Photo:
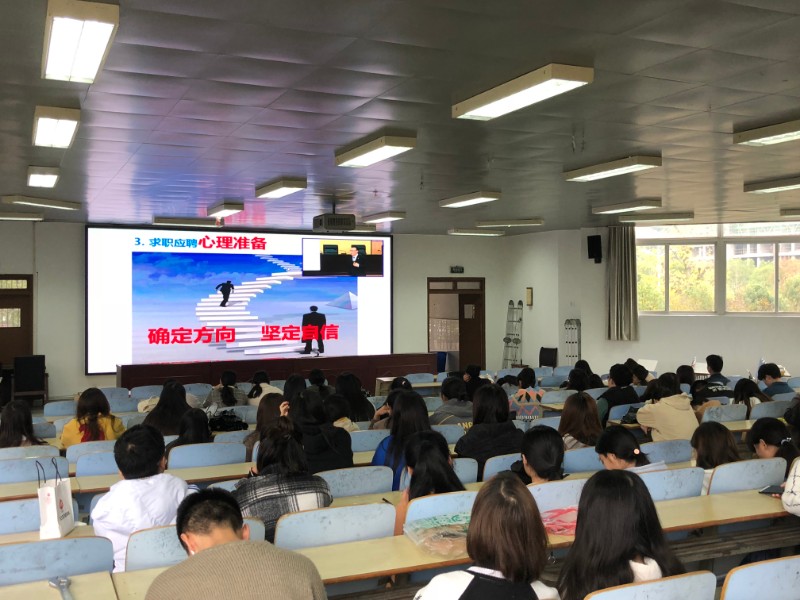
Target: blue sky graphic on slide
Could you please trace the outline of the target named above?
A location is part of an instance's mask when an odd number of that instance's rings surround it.
[[[242,254],[152,253],[132,253],[133,362],[170,362],[174,361],[254,359],[259,357],[202,344],[148,344],[149,329],[182,327],[195,329],[203,326],[195,313],[198,302],[215,292],[221,303],[223,296],[214,290],[218,284],[230,279],[234,286],[284,271],[281,267],[259,256]],[[253,315],[258,316],[257,324],[278,325],[300,325],[302,317],[313,303],[327,316],[327,323],[339,325],[339,339],[326,341],[326,355],[357,355],[357,312],[325,305],[348,292],[357,295],[357,277],[300,277],[275,285],[252,298],[246,308]],[[290,263],[301,269],[302,256],[297,255],[272,257]],[[296,356],[294,352],[269,357]]]

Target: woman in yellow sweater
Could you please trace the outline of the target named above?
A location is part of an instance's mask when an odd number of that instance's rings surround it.
[[[79,443],[93,441],[115,440],[124,432],[125,428],[121,420],[115,416],[110,414],[110,407],[107,399],[101,390],[97,388],[89,388],[81,394],[77,403],[76,417],[65,424],[61,438],[62,443],[65,448]]]

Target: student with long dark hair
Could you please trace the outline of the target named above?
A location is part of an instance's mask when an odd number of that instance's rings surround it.
[[[413,433],[431,430],[425,402],[418,393],[404,390],[397,392],[392,411],[392,422],[390,435],[383,439],[378,446],[371,462],[372,465],[388,466],[394,470],[393,490],[398,490],[402,473],[405,468],[405,448],[408,440]]]
[[[785,475],[787,477],[793,462],[800,456],[800,452],[794,442],[787,426],[777,418],[769,417],[764,417],[757,420],[746,434],[746,446],[760,459],[780,457],[785,459],[787,465]]]
[[[463,491],[464,487],[454,472],[448,445],[443,435],[435,431],[421,431],[411,435],[407,441],[404,455],[406,463],[406,468],[410,478],[409,486],[404,490],[400,501],[396,507],[395,535],[402,535],[408,504],[411,500],[427,495],[459,491]]]
[[[569,450],[587,447],[593,447],[596,443],[603,430],[599,419],[596,402],[593,397],[583,391],[567,397],[561,415],[558,430],[562,437],[565,450]]]
[[[259,406],[261,399],[268,394],[283,394],[282,390],[276,387],[271,385],[271,381],[267,372],[262,370],[255,372],[251,380],[252,386],[250,390],[247,394],[248,400],[248,404],[252,406]]]
[[[512,401],[525,402],[538,401],[540,396],[537,384],[537,380],[534,369],[526,367],[521,369],[517,377],[517,383],[518,390],[508,399]]]
[[[642,452],[636,437],[624,426],[611,426],[604,430],[597,442],[595,449],[603,466],[610,470],[627,470],[638,473],[665,469],[667,465],[662,461],[651,463],[646,454]]]
[[[282,394],[278,393],[269,393],[262,396],[257,409],[256,418],[256,427],[243,441],[247,451],[246,461],[252,461],[252,451],[255,445],[263,436],[269,427],[273,425],[281,416],[287,416],[289,412],[289,404],[285,400]]]
[[[479,479],[482,478],[483,466],[487,459],[495,456],[520,452],[523,433],[509,419],[509,402],[504,391],[498,385],[489,384],[478,388],[473,399],[473,425],[456,444],[455,451],[459,456],[473,458],[479,463]]]
[[[335,386],[336,392],[344,397],[347,401],[350,407],[349,418],[354,422],[372,420],[375,413],[375,408],[367,398],[360,381],[357,376],[351,373],[346,372],[339,375],[336,379]]]
[[[76,410],[76,417],[66,423],[63,429],[61,438],[62,444],[65,448],[75,444],[91,441],[115,440],[123,434],[125,427],[121,420],[111,414],[109,402],[103,392],[97,388],[90,388],[82,392],[78,400]]]
[[[201,409],[191,409],[182,416],[179,427],[178,438],[169,443],[166,447],[166,455],[168,459],[171,449],[182,445],[213,442],[213,436],[210,430],[209,425],[208,417],[205,411]]]
[[[583,370],[577,369],[573,369],[568,373],[568,378],[564,385],[562,385],[562,389],[575,390],[573,391],[582,392],[590,388],[589,376]]]
[[[309,472],[314,473],[335,469],[353,467],[353,455],[350,435],[346,430],[334,426],[327,418],[322,399],[316,389],[306,389],[295,396],[294,407],[301,406],[302,410],[300,418],[295,418],[292,410],[294,428],[300,434]]]
[[[595,374],[592,370],[589,364],[586,360],[581,359],[577,361],[574,366],[577,369],[583,370],[587,375],[589,379],[589,389],[595,389],[605,387],[605,386],[600,376]]]
[[[537,484],[564,479],[563,465],[564,455],[564,445],[561,435],[551,427],[541,425],[533,427],[524,433],[521,446],[522,466],[522,471],[518,471],[512,464],[512,471],[516,471],[525,484]]]
[[[296,396],[307,388],[307,385],[304,377],[296,373],[290,375],[286,380],[284,384],[283,394],[285,399],[294,410],[293,402]]]
[[[160,431],[163,436],[177,435],[182,415],[191,409],[186,399],[186,392],[184,386],[177,381],[171,380],[164,384],[157,404],[146,416],[142,424],[151,426]]]
[[[319,393],[324,402],[328,396],[335,393],[335,388],[327,384],[327,379],[325,373],[320,369],[315,368],[310,371],[308,377],[309,386]]]
[[[327,420],[332,423],[334,427],[339,427],[351,433],[360,430],[359,426],[351,421],[347,415],[349,414],[349,406],[343,396],[333,393],[324,398],[323,402]]]
[[[27,402],[20,400],[13,400],[4,407],[0,416],[0,448],[24,447],[36,445],[46,445],[47,443],[34,435],[31,411]]]
[[[747,418],[749,419],[751,411],[754,406],[763,402],[769,402],[773,399],[760,390],[756,382],[750,379],[741,379],[734,385],[732,404],[744,404],[747,408]]]
[[[203,408],[215,407],[219,410],[235,406],[248,404],[248,396],[236,386],[237,378],[235,372],[228,370],[222,372],[219,384],[213,388],[206,398],[203,404]]]
[[[722,423],[711,421],[699,424],[693,435],[690,443],[696,454],[696,466],[705,469],[702,493],[707,494],[713,470],[718,466],[740,460],[735,439],[730,431]]]
[[[684,573],[685,569],[666,542],[653,501],[646,486],[638,476],[628,471],[613,470],[596,472],[586,483],[581,494],[578,509],[575,538],[560,573],[558,587],[562,600],[581,600],[592,592],[614,586],[636,582],[647,581]]]
[[[467,552],[474,565],[467,569],[450,572],[434,577],[428,585],[417,592],[415,600],[501,599],[511,598],[518,599],[559,600],[558,591],[539,580],[547,561],[548,554],[547,535],[533,496],[517,477],[510,473],[500,473],[485,484],[478,493],[473,506],[467,537]]]
[[[466,385],[462,378],[454,377],[448,377],[442,382],[440,394],[443,404],[436,409],[430,417],[430,421],[432,425],[449,424],[457,424],[472,422],[472,403],[466,399]]]

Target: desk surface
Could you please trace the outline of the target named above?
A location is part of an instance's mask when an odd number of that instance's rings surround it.
[[[111,576],[116,593],[116,597],[120,600],[143,600],[153,580],[161,573],[167,569],[165,568],[150,569],[126,572],[113,573]]]
[[[354,466],[369,466],[375,453],[375,450],[366,451],[356,452],[353,453],[353,460]],[[455,457],[455,444],[449,444],[449,448],[451,456]]]
[[[39,531],[34,531],[0,535],[0,545],[25,542],[32,542],[40,540]],[[78,524],[71,532],[65,536],[66,538],[91,537],[95,535],[93,527],[83,524]]]
[[[115,589],[110,574],[106,572],[102,572],[70,577],[70,591],[75,600],[108,600],[116,597]],[[46,580],[28,583],[2,587],[2,600],[60,600],[61,596],[60,591],[50,587]]]
[[[175,469],[166,469],[168,473],[185,480],[189,483],[202,483],[224,481],[245,477],[252,466],[251,462],[223,465]],[[77,491],[84,493],[101,493],[107,491],[112,485],[120,480],[119,474],[111,475],[89,476],[73,478],[73,482],[77,483],[77,490],[73,483],[73,493]]]
[[[0,501],[38,498],[38,481],[30,481],[24,482],[0,484]],[[78,490],[78,483],[76,478],[70,478],[71,488],[74,495]]]

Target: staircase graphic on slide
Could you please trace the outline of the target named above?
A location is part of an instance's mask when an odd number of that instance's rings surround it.
[[[269,263],[271,268],[279,269],[267,276],[236,284],[225,307],[219,306],[222,298],[221,294],[215,292],[197,303],[195,311],[197,319],[206,327],[230,327],[236,329],[236,340],[232,342],[222,342],[209,344],[223,351],[248,355],[266,355],[299,352],[304,348],[304,343],[297,341],[280,340],[276,341],[262,341],[262,327],[267,323],[249,311],[248,307],[252,299],[275,286],[302,276],[302,270],[298,265],[267,255],[258,257]]]

